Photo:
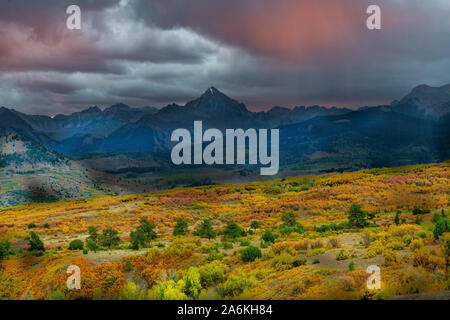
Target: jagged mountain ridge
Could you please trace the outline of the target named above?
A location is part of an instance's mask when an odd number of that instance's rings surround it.
[[[356,111],[344,108],[327,108],[318,106],[289,108],[275,107],[266,112],[253,112],[247,109],[245,105],[229,97],[212,86],[198,98],[189,102],[183,106],[171,104],[159,110],[150,107],[144,108],[132,108],[123,104],[118,104],[104,110],[94,107],[69,115],[58,115],[52,118],[44,116],[30,116],[4,108],[0,109],[0,114],[8,114],[7,122],[0,119],[0,133],[19,132],[61,153],[68,155],[76,155],[94,152],[114,152],[118,153],[163,151],[170,148],[170,132],[177,128],[192,129],[194,120],[202,120],[205,128],[267,128],[284,127],[295,124],[300,127],[317,118],[351,115],[362,115],[355,127],[360,129],[360,139],[364,138],[364,127],[370,126],[370,123],[382,119],[397,118],[400,113],[409,117],[402,120],[420,119],[432,121],[440,130],[438,136],[427,135],[427,139],[446,139],[447,132],[442,124],[450,109],[449,85],[436,88],[422,85],[413,89],[410,94],[399,101],[394,101],[391,105],[362,108]],[[368,110],[382,112],[384,117],[371,116]],[[324,132],[332,130],[336,124],[332,123],[324,128]],[[294,155],[296,146],[291,146],[291,150]],[[393,132],[405,126],[397,126]],[[312,136],[307,136],[305,140],[310,140]],[[343,132],[334,132],[341,135]]]

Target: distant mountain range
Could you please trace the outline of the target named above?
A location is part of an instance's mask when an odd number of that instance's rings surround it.
[[[275,107],[266,112],[253,112],[248,110],[244,104],[232,99],[212,86],[199,97],[183,106],[172,104],[159,110],[151,107],[133,108],[123,104],[118,104],[104,110],[94,107],[69,115],[58,115],[54,117],[25,114],[12,109],[0,108],[0,136],[16,133],[26,136],[64,155],[73,156],[92,153],[166,152],[170,147],[169,139],[172,131],[177,128],[192,128],[193,120],[202,120],[205,128],[280,128],[281,161],[286,167],[303,168],[316,165],[320,168],[359,168],[380,165],[384,166],[410,163],[440,161],[450,158],[450,85],[435,87],[422,85],[413,89],[410,94],[390,105],[360,108],[356,111],[344,108],[328,108],[319,106],[287,108]]]

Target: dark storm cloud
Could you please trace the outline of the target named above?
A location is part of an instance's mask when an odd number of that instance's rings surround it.
[[[182,103],[194,98],[212,85],[251,107],[266,108],[275,105],[287,106],[321,104],[325,105],[354,106],[387,103],[402,96],[418,84],[442,85],[449,82],[450,56],[450,3],[445,0],[321,0],[152,0],[6,1],[0,1],[0,29],[2,33],[0,49],[0,104],[31,113],[67,113],[93,105],[105,107],[120,101],[135,106],[155,105],[160,106],[173,102]],[[368,31],[365,26],[367,4],[379,4],[382,9],[382,31]],[[69,4],[78,4],[82,10],[82,31],[67,31],[65,10]]]
[[[132,10],[118,6],[119,1],[78,1],[77,3],[82,9],[82,31],[73,31],[66,28],[66,15],[65,10],[67,6],[64,2],[55,1],[43,2],[39,1],[33,2],[18,1],[12,2],[0,3],[0,25],[3,35],[0,50],[0,71],[47,71],[76,72],[111,73],[121,74],[127,71],[118,63],[125,61],[141,61],[161,63],[170,62],[187,63],[200,63],[205,56],[213,52],[214,48],[206,41],[190,32],[182,29],[176,30],[163,30],[147,27],[141,24],[135,23]]]

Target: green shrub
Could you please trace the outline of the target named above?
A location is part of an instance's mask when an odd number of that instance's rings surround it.
[[[287,252],[283,252],[272,260],[272,266],[277,270],[282,270],[286,268],[287,267],[289,268],[302,266],[307,264],[307,260],[306,258],[293,256]]]
[[[139,296],[139,292],[140,293],[135,283],[131,282],[130,282],[126,284],[125,285],[121,293],[120,294],[120,300],[138,300]]]
[[[65,296],[63,292],[56,290],[53,291],[47,295],[46,300],[65,300]]]
[[[442,218],[441,217],[438,213],[436,213],[433,215],[432,222],[435,223]]]
[[[431,212],[430,209],[421,209],[417,207],[415,207],[412,212],[414,216],[415,215],[419,215],[426,214]]]
[[[280,233],[284,235],[288,235],[294,232],[295,231],[294,228],[286,225],[283,225],[280,229]]]
[[[188,205],[188,209],[194,210],[198,210],[205,209],[209,208],[209,207],[206,203],[198,202],[192,202],[192,203]]]
[[[305,258],[297,257],[296,256],[292,262],[293,267],[297,267],[300,266],[308,264],[307,263],[307,259]]]
[[[184,289],[184,293],[194,299],[197,299],[200,292],[202,288],[201,284],[200,277],[199,269],[196,267],[189,267],[188,271],[187,272],[183,278],[185,286]]]
[[[271,195],[277,195],[282,193],[283,191],[282,187],[278,185],[273,185],[271,186],[270,186],[266,189],[264,191],[266,194]]]
[[[302,186],[295,187],[291,187],[289,190],[289,191],[294,192],[300,192],[305,191],[310,189],[311,187],[306,185],[302,185]]]
[[[413,251],[419,249],[421,249],[424,245],[423,240],[420,240],[419,239],[411,241],[410,245],[410,249]]]
[[[349,271],[351,272],[355,270],[355,265],[354,261],[350,261],[348,267]]]
[[[222,282],[223,280],[224,275],[228,268],[228,267],[219,261],[214,261],[210,263],[199,267],[200,278],[201,284],[203,288],[206,288],[215,284]]]
[[[344,250],[340,250],[336,255],[336,260],[340,261],[341,260],[345,260],[351,258],[356,257],[356,254],[353,252],[349,252]]]
[[[287,211],[289,212],[284,212],[282,215],[282,221],[288,226],[293,227],[297,224],[296,223],[297,214],[296,214],[292,211]]]
[[[450,219],[442,218],[440,218],[436,223],[433,229],[433,234],[435,239],[437,240],[443,233],[448,232],[450,231]]]
[[[90,250],[96,252],[99,248],[98,244],[95,242],[91,240],[87,239],[86,242],[86,247]]]
[[[261,241],[260,245],[261,249],[264,249],[269,247],[270,245],[270,243],[269,242]]]
[[[68,249],[71,250],[83,250],[84,246],[82,241],[78,239],[75,239],[70,242]]]
[[[217,260],[222,260],[226,255],[225,253],[218,251],[220,250],[215,249],[213,250],[211,250],[206,258],[206,261],[211,262]]]
[[[244,275],[232,275],[221,285],[219,286],[219,290],[223,297],[231,296],[235,296],[243,293],[245,289],[251,288],[257,285],[257,282],[255,278]]]
[[[304,233],[304,228],[302,224],[298,223],[297,223],[294,231],[297,233],[302,234]]]
[[[312,264],[319,264],[320,263],[320,259],[318,258],[313,258],[312,260]]]
[[[317,248],[307,251],[307,256],[312,257],[310,256],[314,256],[325,253],[326,251],[326,249],[324,248]]]
[[[13,254],[13,250],[12,249],[9,241],[4,241],[6,242],[0,242],[0,261],[4,260],[8,258],[10,254]]]
[[[262,236],[262,240],[263,240],[268,243],[274,243],[275,241],[275,237],[273,233],[271,231],[267,230],[266,230]]]
[[[36,224],[32,222],[33,223],[29,223],[27,227],[28,227],[28,229],[36,228]]]
[[[324,224],[319,227],[315,227],[314,230],[314,231],[318,232],[323,233],[330,231],[337,231],[351,228],[351,225],[346,221],[347,222],[342,222],[338,224],[334,223],[328,224]]]
[[[261,222],[257,221],[253,221],[251,224],[250,228],[255,229],[259,229],[261,226],[262,225]]]
[[[254,246],[248,246],[248,247],[241,251],[241,258],[243,262],[251,262],[258,258],[262,257],[262,254],[260,249]]]
[[[250,241],[246,239],[244,239],[240,241],[240,246],[245,247],[250,245]]]
[[[242,228],[238,226],[236,222],[229,222],[223,231],[223,235],[227,238],[235,239],[242,236],[245,236],[245,232]]]
[[[233,249],[234,247],[233,243],[229,242],[223,242],[222,245],[223,249],[226,250]]]

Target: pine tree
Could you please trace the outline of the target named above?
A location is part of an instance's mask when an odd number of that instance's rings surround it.
[[[357,204],[353,204],[349,209],[348,218],[350,225],[355,226],[358,228],[363,228],[369,225],[368,219],[372,219],[374,216],[373,214],[369,214],[362,210],[361,206]]]
[[[207,220],[203,220],[202,224],[200,226],[194,233],[194,235],[196,235],[202,238],[205,238],[212,239],[216,237],[216,234],[212,227],[211,222],[209,219],[205,219]]]
[[[176,224],[173,230],[173,235],[176,236],[181,235],[185,235],[188,231],[188,224],[184,219],[180,218],[176,220]]]
[[[119,244],[120,242],[120,238],[118,235],[118,231],[110,227],[103,230],[103,234],[100,236],[102,243],[103,246],[108,247],[111,251],[113,247]]]
[[[45,251],[45,248],[43,243],[39,237],[35,232],[31,231],[29,234],[29,236],[24,239],[28,242],[29,247],[28,251],[36,251],[41,252]]]
[[[396,213],[394,221],[395,225],[400,225],[400,217],[401,211],[398,210]]]

